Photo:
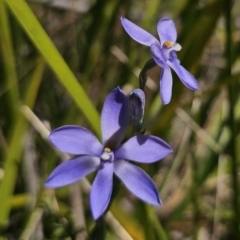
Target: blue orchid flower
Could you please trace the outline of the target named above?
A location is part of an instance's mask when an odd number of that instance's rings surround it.
[[[149,47],[153,58],[157,65],[159,65],[162,69],[160,80],[160,93],[163,104],[167,104],[170,102],[172,94],[172,83],[173,85],[172,77],[171,68],[174,70],[184,85],[188,88],[192,90],[198,90],[199,86],[197,81],[192,74],[185,69],[177,58],[176,52],[181,50],[180,44],[176,43],[177,36],[177,32],[174,23],[171,19],[167,18],[163,18],[158,22],[157,29],[159,37],[161,41],[158,41],[154,36],[125,18],[121,16],[121,21],[122,25],[128,34],[136,41],[144,45]]]
[[[117,176],[131,192],[144,201],[154,205],[162,204],[157,189],[151,178],[140,168],[129,162],[130,161],[141,163],[151,163],[162,159],[172,151],[169,145],[161,139],[155,136],[149,135],[137,135],[122,143],[123,137],[129,124],[129,118],[128,98],[119,88],[115,88],[107,97],[104,104],[101,116],[101,123],[102,139],[101,144],[92,132],[82,127],[73,125],[69,125],[58,128],[54,130],[50,133],[49,139],[55,147],[64,152],[72,154],[76,156],[69,160],[62,163],[53,170],[46,182],[45,186],[51,188],[56,188],[71,184],[79,180],[95,170],[98,170],[97,174],[91,188],[90,199],[90,203],[92,214],[94,219],[98,219],[106,210],[111,198],[113,183],[113,173]]]

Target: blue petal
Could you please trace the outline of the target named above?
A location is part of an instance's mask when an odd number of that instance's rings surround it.
[[[166,18],[162,18],[158,23],[157,28],[160,39],[161,44],[161,48],[166,41],[171,41],[176,42],[177,36],[177,34],[174,22],[170,19]]]
[[[177,60],[178,59],[172,58],[172,59],[170,62],[168,59],[167,63],[176,73],[184,85],[188,88],[192,90],[198,90],[199,88],[198,82],[197,81],[191,73],[186,70],[183,66],[181,66]]]
[[[157,65],[158,65],[163,68],[167,67],[166,60],[164,56],[159,42],[155,42],[157,43],[152,44],[150,48],[151,53],[153,58]]]
[[[80,157],[76,157],[62,163],[53,170],[53,171],[47,180],[45,184],[45,187],[53,188],[62,187],[73,183],[77,181],[94,171],[98,168],[100,164],[100,160],[98,157],[86,156],[82,156]]]
[[[121,91],[119,87],[118,87],[113,90],[113,91],[109,93],[105,100],[101,115],[102,143],[103,141],[104,146],[109,147],[114,149],[121,142],[123,138],[123,136],[128,126],[130,119],[128,107],[128,99],[125,94]]]
[[[115,159],[125,159],[143,163],[151,163],[159,160],[163,158],[173,151],[172,150],[170,146],[160,138],[150,135],[138,135],[131,138],[126,142],[123,144],[116,150],[114,152]]]
[[[112,191],[113,177],[113,163],[111,162],[104,162],[106,163],[102,164],[93,183],[90,195],[90,203],[93,217],[95,220],[99,218],[104,212],[106,210],[110,200]]]
[[[121,17],[121,21],[122,25],[126,31],[130,36],[131,37],[136,41],[142,44],[147,46],[151,46],[154,42],[158,42],[158,40],[152,35],[143,29],[139,27],[130,21],[125,18]]]
[[[67,125],[56,129],[51,132],[49,136],[49,140],[59,149],[64,152],[66,152],[72,154],[79,154],[96,155],[100,155],[103,149],[103,147],[93,133],[86,129],[85,128],[73,125]]]
[[[114,170],[115,174],[119,177],[126,187],[135,195],[141,199],[146,202],[154,205],[158,205],[162,203],[161,202],[159,198],[158,190],[157,190],[156,186],[150,177],[140,168],[131,164],[124,160],[118,160],[114,162]]]
[[[163,104],[165,105],[169,103],[171,99],[172,93],[172,76],[171,69],[168,67],[162,69],[160,80],[160,93]]]

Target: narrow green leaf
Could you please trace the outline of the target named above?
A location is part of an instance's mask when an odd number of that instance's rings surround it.
[[[10,125],[16,119],[17,105],[18,98],[17,79],[15,64],[14,55],[12,47],[11,34],[9,24],[8,17],[4,1],[0,0],[0,43],[1,49],[4,68],[4,75],[5,89],[7,90],[6,95],[7,100],[6,105],[6,109],[7,109],[9,113],[9,117]]]
[[[5,159],[4,172],[4,176],[1,183],[0,188],[0,200],[1,204],[0,219],[0,226],[4,226],[7,223],[10,210],[11,201],[12,194],[14,190],[17,174],[19,163],[20,162],[23,148],[22,149],[22,144],[24,137],[28,124],[26,119],[19,112],[12,134],[9,145],[9,150]],[[30,83],[27,91],[26,96],[24,103],[31,108],[34,106],[35,101],[40,84],[45,64],[42,60],[37,66]]]
[[[157,237],[157,239],[166,240],[168,239],[168,237],[158,217],[156,213],[152,207],[153,206],[146,205],[146,209],[151,220],[151,223],[152,225],[155,229]]]
[[[32,41],[45,59],[54,72],[58,77],[59,80],[63,85],[86,117],[89,122],[97,134],[100,135],[100,122],[99,115],[92,103],[81,86],[77,80],[48,36],[31,10],[27,4],[24,0],[5,0],[11,10]]]

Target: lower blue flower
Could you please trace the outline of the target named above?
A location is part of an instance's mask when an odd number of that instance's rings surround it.
[[[77,156],[63,163],[56,167],[47,180],[45,186],[51,188],[62,187],[77,181],[94,171],[99,170],[92,185],[90,196],[90,203],[92,214],[94,219],[98,219],[106,210],[111,197],[113,184],[113,173],[117,176],[131,192],[144,201],[154,205],[161,204],[157,188],[152,180],[143,170],[127,161],[128,160],[141,163],[151,163],[162,159],[172,151],[169,145],[160,138],[150,135],[142,135],[134,136],[124,143],[120,144],[129,123],[128,98],[119,88],[115,88],[107,97],[104,104],[101,116],[102,143],[101,144],[91,131],[79,126],[69,125],[58,128],[51,132],[49,138],[53,145],[63,151]]]

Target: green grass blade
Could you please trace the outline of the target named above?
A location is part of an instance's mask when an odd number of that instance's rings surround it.
[[[24,0],[17,0],[19,1],[11,0],[5,0],[11,10],[19,22],[26,32],[29,37],[45,59],[54,72],[58,77],[59,80],[63,85],[86,117],[89,122],[97,134],[100,135],[100,122],[99,115],[92,103],[66,63],[48,36],[31,10],[27,4]]]
[[[15,184],[17,175],[18,168],[22,153],[23,148],[22,147],[22,142],[28,125],[27,121],[23,115],[19,113],[12,134],[9,145],[9,150],[5,159],[4,172],[4,176],[1,183],[0,188],[0,200],[1,204],[0,219],[0,226],[3,226],[7,223],[10,210],[11,199]],[[34,106],[35,101],[40,84],[45,64],[42,60],[37,66],[30,83],[27,91],[26,96],[24,103],[31,108]]]
[[[16,118],[17,106],[18,97],[17,80],[17,79],[14,56],[12,46],[11,35],[8,18],[6,10],[4,1],[0,0],[0,40],[2,56],[4,68],[4,75],[5,88],[7,91],[6,95],[6,99],[7,99],[5,107],[8,109],[10,126]]]

